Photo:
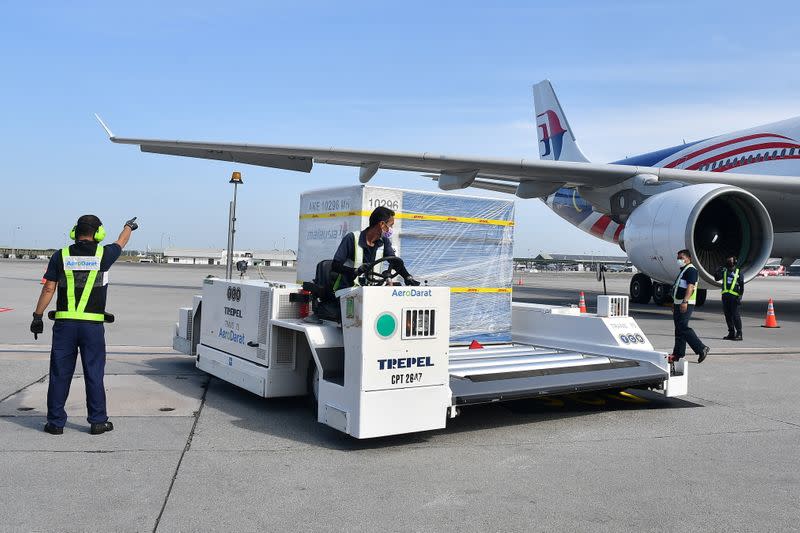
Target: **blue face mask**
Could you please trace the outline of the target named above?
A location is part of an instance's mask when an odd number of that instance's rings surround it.
[[[389,239],[392,237],[393,233],[393,230],[390,226],[386,231],[382,232],[382,236],[385,238]]]

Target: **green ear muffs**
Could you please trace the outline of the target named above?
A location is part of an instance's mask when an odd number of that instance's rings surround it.
[[[106,236],[106,230],[102,224],[96,231],[93,237],[96,242],[101,242]],[[72,240],[76,240],[76,227],[78,226],[74,226],[71,230],[69,235]]]

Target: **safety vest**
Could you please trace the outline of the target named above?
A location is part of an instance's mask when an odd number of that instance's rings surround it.
[[[354,256],[351,261],[349,258],[343,265],[357,270],[363,263],[363,249],[360,247],[359,242],[360,232],[350,232],[354,239]],[[375,261],[383,258],[384,254],[384,247],[383,244],[376,253]],[[333,287],[334,292],[338,289],[344,277],[340,273]],[[353,286],[360,286],[357,275],[353,282]]]
[[[93,289],[103,284],[102,276],[97,278],[105,247],[98,245],[94,256],[71,256],[69,246],[61,249],[62,263],[62,271],[59,277],[59,286],[66,289],[66,309],[56,309],[55,319],[67,319],[103,322],[105,318],[105,310],[96,308],[86,311]],[[80,301],[76,301],[76,287],[82,287]]]
[[[684,267],[679,274],[675,282],[672,293],[673,300],[674,304],[681,304],[684,298],[680,299],[677,298],[677,293],[684,275],[689,269],[696,269],[693,264],[689,264]],[[690,297],[687,301],[690,304],[696,304],[696,298],[699,286],[699,277],[698,280],[695,284],[695,289]],[[688,288],[688,285],[683,288]]]
[[[737,266],[733,271],[733,275],[730,282],[729,281],[728,271],[727,268],[723,269],[723,279],[722,277],[723,285],[722,294],[731,294],[738,297],[740,293],[736,291],[737,284],[740,274],[740,270]]]

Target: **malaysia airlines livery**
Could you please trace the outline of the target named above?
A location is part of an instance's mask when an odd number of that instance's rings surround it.
[[[597,237],[620,245],[640,272],[631,280],[631,296],[634,302],[665,301],[678,268],[674,259],[676,250],[690,249],[702,280],[717,287],[712,275],[730,254],[738,257],[745,282],[756,276],[770,257],[780,257],[786,266],[800,256],[800,117],[668,148],[606,164],[590,163],[582,152],[549,81],[545,80],[533,86],[540,159],[504,159],[311,147],[125,138],[117,137],[98,119],[114,143],[139,145],[142,152],[220,160],[310,173],[314,163],[359,167],[359,181],[366,183],[381,169],[411,171],[434,177],[443,191],[470,187],[505,192],[524,199],[539,198],[566,221]],[[704,289],[698,292],[698,303],[705,299]]]

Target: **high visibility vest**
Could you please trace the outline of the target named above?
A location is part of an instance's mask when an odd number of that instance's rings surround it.
[[[98,244],[95,256],[81,256],[71,257],[69,247],[61,249],[63,277],[66,283],[67,310],[56,310],[55,319],[67,319],[103,322],[105,318],[105,313],[86,312],[86,307],[93,289],[97,283],[102,284],[102,276],[98,281],[98,274],[104,251],[104,247]],[[76,302],[76,272],[80,273],[79,277],[83,285],[80,301]],[[75,264],[80,257],[92,258],[92,261],[85,261],[92,264]]]
[[[722,294],[731,294],[738,297],[741,293],[736,292],[736,288],[737,284],[740,274],[740,270],[737,266],[733,271],[733,275],[730,284],[728,281],[729,277],[727,268],[723,269],[723,279],[722,277],[723,285]]]
[[[351,261],[349,258],[343,265],[357,270],[363,263],[363,250],[359,245],[360,232],[350,232],[354,239],[354,256]],[[340,273],[333,287],[334,292],[338,289],[344,277]],[[376,253],[376,261],[384,257],[384,248],[383,244]],[[357,276],[353,281],[353,286],[360,286]]]
[[[672,293],[673,300],[674,304],[681,304],[684,298],[679,300],[677,297],[677,293],[684,275],[689,269],[696,269],[693,264],[689,264],[684,267],[679,274],[675,282]],[[687,301],[690,304],[696,304],[696,298],[699,286],[699,278],[695,285],[695,289],[690,297]],[[688,285],[684,288],[688,288]]]

